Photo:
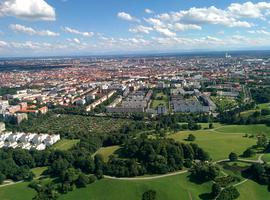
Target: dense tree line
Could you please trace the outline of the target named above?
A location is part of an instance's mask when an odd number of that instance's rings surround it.
[[[220,169],[219,168],[217,165],[211,163],[205,162],[196,162],[192,167],[190,170],[191,174],[191,178],[196,181],[199,182],[207,182],[215,179],[219,174]]]
[[[257,88],[252,88],[250,89],[252,97],[256,102],[257,103],[265,103],[270,102],[270,87],[259,87]]]
[[[191,166],[190,162],[193,160],[210,160],[209,155],[202,149],[195,144],[190,144],[178,143],[171,139],[158,139],[154,140],[138,138],[140,139],[136,139],[130,140],[126,142],[122,149],[124,160],[120,158],[111,158],[104,169],[106,174],[117,176],[136,176],[141,175],[145,173],[152,174],[163,174],[169,172],[175,171],[183,168],[183,166]]]
[[[268,185],[268,189],[270,189],[270,165],[268,164],[264,164],[254,163],[256,164],[252,164],[248,169],[244,171],[244,175],[248,176],[252,176],[251,178],[260,184],[267,185]]]
[[[236,188],[232,186],[228,187],[227,187],[223,189],[217,197],[216,200],[232,200],[237,199],[240,195],[240,194]]]

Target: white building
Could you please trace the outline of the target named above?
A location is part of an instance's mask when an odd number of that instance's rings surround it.
[[[60,140],[60,135],[58,134],[52,135],[46,134],[28,133],[18,132],[20,133],[4,132],[0,134],[0,148],[4,147],[13,148],[19,148],[28,149],[28,150],[32,148],[38,150],[42,150],[46,149],[47,146],[50,146]]]
[[[5,130],[5,123],[1,122],[0,123],[0,132],[4,132]]]

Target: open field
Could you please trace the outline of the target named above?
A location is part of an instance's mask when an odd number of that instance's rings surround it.
[[[249,138],[245,138],[244,139],[243,134],[236,134],[220,133],[216,132],[213,130],[201,130],[197,131],[185,131],[170,135],[169,137],[181,142],[186,142],[185,139],[189,136],[187,135],[191,134],[195,135],[196,139],[193,143],[196,143],[206,151],[210,154],[211,158],[216,161],[218,160],[225,159],[227,158],[230,152],[234,152],[240,155],[244,152],[243,151],[255,144],[256,144],[256,140],[254,139]]]
[[[245,182],[245,183],[238,186],[237,187],[240,193],[240,198],[239,196],[238,200],[269,200],[270,198],[270,193],[267,188],[267,186],[263,186],[251,180],[249,180]]]
[[[263,161],[269,163],[270,165],[270,153],[266,153],[268,154],[264,154],[262,158]]]
[[[35,191],[29,188],[28,187],[29,182],[22,182],[24,183],[20,183],[3,187],[0,187],[0,199],[3,200],[31,200],[34,196],[35,195]]]
[[[68,150],[70,149],[80,141],[78,140],[73,140],[63,139],[59,141],[52,146],[52,148],[60,150]]]
[[[219,127],[215,129],[215,131],[223,133],[227,133],[228,134],[233,133],[233,134],[237,133],[241,133],[246,134],[244,133],[250,134],[254,134],[254,135],[263,133],[270,137],[270,127],[263,124],[257,124],[255,125],[228,125]]]
[[[44,171],[45,171],[49,168],[45,167],[36,167],[38,168],[34,168],[30,170],[35,174],[35,177],[38,177],[42,175]]]
[[[115,200],[140,200],[142,195],[144,191],[151,189],[156,190],[157,194],[158,200],[179,200],[179,198],[183,200],[187,200],[191,199],[196,200],[200,199],[199,195],[210,191],[211,184],[207,183],[199,185],[189,181],[186,174],[152,180],[129,181],[104,179],[93,184],[83,189],[78,189],[74,191],[60,197],[60,200],[71,200],[76,199],[80,196],[80,200],[89,200],[93,199],[100,200],[108,200],[106,199]]]
[[[95,154],[100,154],[103,158],[106,163],[109,159],[109,156],[113,154],[115,154],[113,153],[121,147],[117,146],[111,146],[109,147],[103,147],[98,150]]]

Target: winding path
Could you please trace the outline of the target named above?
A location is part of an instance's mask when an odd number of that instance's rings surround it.
[[[104,178],[118,180],[134,181],[139,180],[151,180],[161,178],[172,176],[178,175],[180,174],[184,174],[188,172],[188,170],[183,170],[179,171],[167,174],[151,176],[147,177],[116,177],[105,175],[104,174]],[[257,160],[239,159],[237,160],[240,161],[250,163],[263,163],[262,156],[265,154],[261,154],[258,158]],[[216,161],[213,163],[218,163],[230,161],[229,159],[221,159],[223,160]],[[243,181],[239,183],[236,185],[240,185],[240,183],[242,184]]]
[[[180,170],[182,171],[177,171],[172,173],[160,175],[151,176],[147,177],[116,177],[105,175],[104,174],[104,178],[116,180],[134,181],[141,180],[151,180],[156,179],[173,176],[187,173],[189,171],[187,170]],[[251,163],[264,163],[264,160],[263,162],[262,158],[264,154],[261,154],[258,158],[257,160],[239,159],[237,160],[239,161]],[[11,181],[5,184],[0,185],[0,189],[2,187],[13,185],[16,184],[21,183],[24,181],[13,182]],[[234,185],[235,186],[241,185],[242,184],[249,180],[247,179],[244,180]],[[229,159],[221,159],[223,160],[216,161],[213,163],[217,163],[229,161]],[[36,177],[33,179],[38,179],[42,177],[43,176],[38,176],[40,177]]]
[[[131,181],[138,180],[149,180],[161,178],[172,176],[173,176],[186,173],[189,171],[187,170],[181,170],[183,171],[179,171],[167,174],[153,176],[145,177],[115,177],[104,175],[104,178],[110,179],[123,180]]]

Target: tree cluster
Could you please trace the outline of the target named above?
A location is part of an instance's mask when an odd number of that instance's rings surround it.
[[[111,158],[107,164],[105,169],[105,173],[112,175],[119,176],[134,176],[141,175],[145,173],[152,174],[162,174],[182,169],[184,165],[190,166],[190,162],[193,160],[201,160],[205,161],[210,159],[208,154],[202,149],[195,144],[190,144],[178,143],[171,139],[156,139],[154,140],[138,138],[139,139],[133,139],[128,141],[122,148],[124,160],[120,158]]]

